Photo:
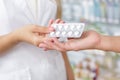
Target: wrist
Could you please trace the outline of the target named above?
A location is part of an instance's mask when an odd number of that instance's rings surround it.
[[[15,44],[20,42],[20,39],[16,32],[11,32],[9,36],[13,44],[14,42]]]
[[[101,45],[103,41],[103,37],[102,34],[99,38],[99,42],[95,44],[96,45],[92,48],[95,49],[100,49],[102,46]]]
[[[111,44],[111,40],[112,42],[111,37],[107,36],[101,36],[100,41],[98,44],[99,45],[96,45],[95,49],[107,51],[111,50],[111,46],[112,48]]]

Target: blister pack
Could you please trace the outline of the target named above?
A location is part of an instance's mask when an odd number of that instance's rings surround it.
[[[54,24],[50,25],[55,29],[55,31],[50,33],[48,36],[51,37],[64,38],[64,39],[69,38],[80,38],[84,30],[85,24],[83,23],[66,23],[64,24]]]

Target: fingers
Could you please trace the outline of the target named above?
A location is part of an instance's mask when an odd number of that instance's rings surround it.
[[[59,42],[57,38],[53,38],[53,40],[56,46],[59,46],[57,47],[63,48],[64,44],[64,43]]]
[[[36,36],[32,39],[34,40],[32,41],[35,46],[39,47],[39,44],[43,42],[45,40],[44,36]]]
[[[62,24],[66,23],[62,20],[59,22]]]
[[[40,43],[38,46],[41,48],[44,48],[44,50],[49,50],[47,49],[52,50],[57,50],[62,51],[66,49],[62,46],[65,44],[59,42],[58,40],[54,38],[53,41],[53,43],[50,39],[45,41],[43,40],[41,40],[41,42],[43,41],[43,43]],[[59,19],[55,20],[55,21],[51,19],[49,22],[48,27],[50,28],[42,27],[38,29],[35,30],[41,33],[48,33],[54,31],[54,29],[50,26],[54,23],[61,24],[62,22],[62,24],[65,22]]]
[[[59,50],[59,46],[58,48],[52,39],[48,41],[44,41],[44,43],[48,46],[46,48],[50,50]],[[51,42],[51,40],[52,40],[52,41]]]
[[[54,23],[60,23],[61,21],[61,19],[57,19]]]
[[[62,21],[59,19],[55,20],[55,21],[51,19],[48,24],[48,28],[49,26],[50,28],[53,23],[58,23]]]
[[[44,44],[40,44],[39,47],[41,48],[45,48],[47,50],[55,50],[62,51],[62,52],[66,51],[64,44],[59,42],[56,38],[53,38],[53,39],[45,41],[44,40]]]
[[[55,28],[49,27],[50,28],[47,27],[35,27],[33,31],[33,32],[38,33],[49,33],[55,30],[53,29]]]
[[[53,31],[55,31],[53,30],[55,29],[50,26],[54,23],[60,24],[65,22],[60,19],[55,20],[55,21],[51,19],[49,22],[48,27],[42,27],[44,26],[41,27],[37,25],[34,25],[34,27],[32,29],[33,32],[38,33],[49,33]]]
[[[48,27],[51,28],[52,26],[51,25],[55,23],[60,24],[64,23],[65,22],[60,19],[55,20],[55,21],[51,19],[48,24]],[[53,31],[54,31],[53,27],[52,30]]]
[[[61,23],[65,23],[63,20],[59,19],[55,20],[55,21],[51,19],[48,24],[48,27],[52,27],[50,26],[54,23],[59,23],[57,24]]]
[[[48,27],[52,27],[50,26],[55,22],[53,21],[55,20],[51,19],[48,24]]]
[[[66,51],[66,48],[64,43],[59,42],[57,38],[53,38],[54,43],[58,50],[61,51]]]
[[[65,23],[63,20],[59,19],[57,19],[54,23],[62,24]]]
[[[50,45],[55,45],[50,41],[44,41],[44,43],[42,43],[38,46],[41,48],[44,48],[44,50],[53,50],[54,48],[54,47]]]

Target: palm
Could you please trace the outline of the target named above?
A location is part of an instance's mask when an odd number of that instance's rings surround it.
[[[63,51],[67,51],[76,50],[74,51],[80,50],[91,49],[95,47],[99,42],[100,44],[100,36],[97,32],[93,31],[88,31],[84,32],[80,38],[76,39],[72,38],[74,39],[69,39],[67,42],[63,43],[60,42],[55,38],[45,41],[41,44],[38,46],[45,49],[46,50],[54,50]],[[56,23],[64,23],[64,22],[58,19],[58,21],[57,19],[54,23],[54,21],[50,21],[48,26],[49,26],[50,28],[51,24]]]
[[[79,50],[90,49],[97,45],[98,44],[100,40],[100,36],[97,32],[93,31],[88,31],[84,32],[82,36],[80,37],[82,38],[74,39],[70,39],[65,43],[63,43],[63,46],[68,50],[74,50],[72,49],[77,50]]]

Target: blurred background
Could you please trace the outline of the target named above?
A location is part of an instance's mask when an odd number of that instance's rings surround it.
[[[94,30],[100,33],[100,34],[107,35],[116,36],[120,35],[120,0],[61,0],[61,4],[62,8],[61,12],[62,14],[62,19],[66,22],[78,22],[78,23],[82,22],[86,24],[86,29],[84,30]],[[74,72],[75,78],[75,80],[120,80],[120,57],[119,53],[112,52],[108,52],[97,50],[86,50],[84,51],[79,51],[75,52],[75,51],[68,52],[69,59]]]

